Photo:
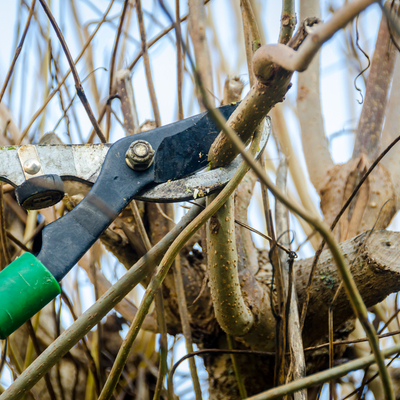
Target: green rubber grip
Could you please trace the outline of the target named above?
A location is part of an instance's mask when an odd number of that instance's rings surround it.
[[[25,253],[7,266],[4,270],[0,272],[0,338],[4,339],[12,333],[40,310],[61,292],[60,286],[55,278],[41,262],[36,257],[29,253]]]

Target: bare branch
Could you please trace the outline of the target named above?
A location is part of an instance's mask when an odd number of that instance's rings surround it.
[[[320,93],[320,53],[317,53],[312,61],[306,71],[298,75],[297,98],[297,113],[299,120],[301,131],[302,145],[310,180],[318,192],[322,186],[327,175],[328,170],[332,168],[334,164],[329,151],[329,143],[326,137],[322,112]],[[300,20],[311,15],[318,17],[320,16],[320,4],[319,0],[308,0],[300,2]],[[309,210],[308,203],[304,206]],[[292,162],[290,158],[290,166]]]
[[[228,334],[234,336],[244,336],[252,328],[254,321],[254,316],[244,301],[240,288],[237,266],[238,261],[235,237],[234,206],[233,196],[232,195],[216,214],[213,215],[207,225],[208,272],[210,280],[210,286],[214,307],[216,317],[222,329]],[[210,196],[211,202],[214,196]]]
[[[392,80],[397,53],[397,49],[393,43],[391,37],[391,32],[386,18],[383,14],[382,16],[375,48],[367,83],[365,99],[359,121],[355,143],[352,158],[357,158],[360,154],[364,153],[369,157],[375,157],[377,153],[382,130],[389,90]]]
[[[133,88],[131,81],[130,72],[128,69],[117,71],[116,76],[116,85],[118,93],[121,103],[121,110],[123,114],[124,120],[124,125],[128,135],[136,134],[139,130],[139,125]]]
[[[106,139],[96,119],[93,114],[92,110],[84,92],[79,76],[75,67],[75,65],[68,48],[62,33],[58,26],[56,21],[53,16],[50,9],[44,0],[39,0],[56,33],[66,56],[74,78],[76,90],[79,97],[83,105],[94,128],[97,135],[102,143],[106,143]]]
[[[314,29],[309,29],[309,35],[298,51],[294,51],[291,47],[280,44],[262,46],[257,52],[254,59],[254,66],[256,75],[259,79],[268,80],[272,75],[271,65],[275,63],[288,71],[305,71],[322,45],[367,7],[377,1],[375,0],[354,0],[344,6],[335,13],[330,20]]]
[[[139,26],[141,39],[141,44],[142,50],[145,69],[147,83],[152,106],[154,115],[155,122],[157,127],[161,126],[161,122],[159,110],[151,72],[150,60],[148,52],[148,48],[147,44],[146,33],[143,19],[143,15],[141,3],[141,0],[136,0],[136,9]]]
[[[194,50],[197,70],[201,78],[202,83],[207,92],[208,101],[212,104],[214,104],[213,89],[213,84],[211,63],[206,34],[206,19],[204,1],[202,0],[189,0],[189,15],[190,33]],[[200,109],[203,111],[205,110],[201,97],[199,96]]]
[[[386,110],[386,115],[380,146],[380,151],[381,151],[391,144],[395,139],[399,137],[399,115],[400,93],[400,63],[398,58],[396,65],[388,104]],[[392,182],[396,195],[397,209],[400,209],[400,148],[397,144],[382,160],[381,162],[386,168],[392,178]]]
[[[269,66],[269,72],[273,71],[272,75],[269,80],[262,80],[258,79],[252,87],[247,95],[233,113],[228,121],[228,126],[235,130],[243,142],[247,143],[256,129],[264,119],[272,108],[279,102],[283,101],[287,91],[291,86],[290,81],[292,73],[274,64]],[[237,151],[233,148],[229,139],[222,131],[215,140],[209,151],[208,158],[209,164],[211,168],[228,165],[236,157]],[[304,24],[312,25],[318,21],[314,19],[312,20],[307,20],[299,29],[296,34],[289,43],[294,49],[298,48],[307,36]],[[262,48],[261,48],[254,55],[255,58]]]
[[[297,21],[295,11],[295,0],[282,0],[282,4],[281,27],[278,42],[283,44],[287,44],[291,38]],[[315,16],[317,15],[312,15]]]
[[[29,13],[25,27],[19,43],[8,71],[6,77],[6,78],[0,93],[0,104],[2,100],[9,81],[11,77],[14,68],[17,60],[22,50],[22,47],[24,43],[30,24],[33,14],[36,2],[36,0],[32,0],[31,6],[29,10]]]

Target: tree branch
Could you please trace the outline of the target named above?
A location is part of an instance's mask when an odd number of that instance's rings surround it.
[[[139,124],[134,94],[133,88],[130,75],[130,71],[127,69],[117,71],[116,76],[116,85],[118,94],[120,98],[121,106],[121,110],[123,114],[124,120],[124,124],[126,131],[127,135],[131,135],[137,133],[139,130]]]
[[[306,374],[306,367],[299,318],[298,298],[295,286],[296,281],[293,269],[293,258],[288,257],[287,253],[279,249],[280,262],[282,267],[282,273],[285,290],[286,303],[285,306],[285,317],[288,335],[287,341],[291,356],[291,361],[290,368],[291,374],[286,375],[286,383],[292,379],[289,375],[293,375],[293,380],[297,380],[303,378]],[[278,201],[275,204],[275,212],[277,236],[284,244],[289,246],[290,242],[289,221],[287,208]],[[287,161],[283,159],[280,165],[281,172],[277,176],[277,186],[284,192],[286,192]],[[307,393],[303,390],[294,395],[294,400],[303,400],[307,399]],[[278,181],[278,176],[282,177]]]
[[[238,274],[238,257],[236,249],[233,194],[226,202],[211,218],[207,225],[207,246],[209,283],[214,307],[215,315],[222,329],[228,334],[234,336],[244,336],[252,327],[254,323],[254,316],[244,301],[241,291]],[[213,200],[211,196],[210,201]]]
[[[106,143],[106,138],[105,138],[97,121],[93,114],[92,110],[84,92],[82,85],[73,60],[70,53],[62,33],[58,26],[56,21],[53,16],[50,9],[44,0],[39,0],[46,14],[49,19],[58,38],[66,56],[74,78],[76,90],[79,97],[83,105],[94,128],[97,135],[102,143]]]
[[[152,77],[150,62],[147,43],[145,27],[144,25],[142,8],[141,4],[141,0],[136,0],[136,9],[139,27],[140,31],[141,43],[141,47],[143,55],[144,64],[147,83],[152,106],[154,115],[155,122],[157,127],[161,126],[161,122],[158,104]]]
[[[298,51],[288,46],[281,44],[262,46],[257,52],[254,58],[254,67],[256,76],[260,78],[264,81],[270,79],[272,72],[271,67],[274,63],[288,71],[305,71],[322,45],[331,38],[334,34],[345,26],[362,11],[378,0],[354,0],[335,12],[330,20],[314,29],[306,28],[309,34],[302,44]]]
[[[334,165],[329,149],[329,142],[326,138],[321,106],[320,91],[320,55],[318,52],[312,61],[306,71],[298,75],[297,96],[297,113],[300,125],[301,131],[302,146],[309,176],[312,183],[318,192],[322,186],[328,172]],[[320,4],[319,0],[300,1],[300,20],[310,15],[320,17]],[[305,203],[304,206],[309,209]]]
[[[370,72],[368,78],[365,99],[358,125],[352,158],[357,158],[360,154],[364,153],[369,157],[376,157],[377,152],[381,135],[388,95],[393,75],[394,67],[398,50],[392,42],[392,37],[386,16],[382,15],[381,21],[376,42],[374,54],[372,59]],[[397,10],[397,6],[393,11]]]
[[[36,2],[36,0],[32,0],[31,7],[30,5],[29,13],[25,27],[19,43],[8,71],[2,88],[0,94],[0,104],[2,100],[9,81],[11,77],[14,68],[17,60],[22,50],[23,45],[30,25],[31,19],[33,15]]]
[[[174,240],[196,215],[200,214],[201,208],[194,206],[170,232],[143,257],[117,282],[102,296],[46,349],[42,353],[13,383],[4,393],[0,396],[1,400],[9,400],[18,398],[27,393],[60,358],[64,355],[85,335],[113,308],[115,304],[122,300],[136,285],[142,281],[147,274],[151,274],[157,263]]]
[[[296,24],[295,4],[295,0],[282,0],[282,6],[281,25],[280,32],[278,42],[283,44],[287,44],[291,38]]]
[[[367,309],[351,275],[348,270],[347,263],[339,249],[338,244],[328,227],[320,219],[313,216],[303,208],[291,203],[286,197],[271,181],[259,164],[245,151],[245,147],[243,143],[234,131],[227,125],[225,125],[225,120],[217,109],[210,109],[208,109],[220,129],[226,133],[238,152],[240,152],[246,161],[256,173],[259,178],[277,198],[291,210],[299,215],[315,227],[315,228],[323,237],[330,249],[341,275],[346,293],[352,305],[354,312],[362,324],[370,341],[370,345],[373,350],[379,370],[385,392],[385,396],[389,399],[394,399],[392,384],[380,349],[378,340],[375,329],[369,320]]]
[[[189,0],[189,22],[190,26],[189,29],[195,55],[197,73],[200,75],[202,84],[206,91],[208,100],[212,104],[214,104],[212,70],[210,57],[206,35],[206,23],[205,6],[203,0]],[[201,111],[205,111],[205,109],[200,95],[199,97],[199,102]]]
[[[252,87],[247,95],[233,113],[228,121],[228,126],[236,131],[240,138],[246,143],[249,141],[255,130],[264,119],[273,106],[279,102],[283,101],[285,94],[291,85],[290,80],[293,73],[284,69],[275,64],[269,64],[268,68],[269,76],[266,80],[259,78]],[[229,139],[222,131],[215,140],[209,151],[208,158],[210,167],[214,168],[227,165],[236,157],[237,151],[232,147]],[[304,23],[296,34],[287,45],[297,49],[307,36]],[[305,21],[305,24],[312,25],[318,21],[314,19]],[[253,61],[256,59],[257,55],[263,47],[255,52]],[[255,69],[256,74],[257,76],[257,69]]]

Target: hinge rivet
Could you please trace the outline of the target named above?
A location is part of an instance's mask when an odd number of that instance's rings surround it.
[[[26,160],[23,165],[23,168],[25,172],[31,175],[35,175],[36,174],[40,171],[41,167],[41,165],[39,161],[35,159],[31,158],[27,160]]]

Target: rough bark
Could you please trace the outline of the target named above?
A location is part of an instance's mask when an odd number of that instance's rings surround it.
[[[365,232],[353,239],[344,242],[340,246],[348,262],[359,290],[367,306],[369,307],[382,301],[387,295],[400,289],[400,234],[396,232],[384,231],[374,231],[372,234]],[[311,288],[311,299],[303,336],[304,347],[308,347],[318,342],[326,342],[328,330],[328,309],[334,295],[340,283],[339,275],[329,250],[325,250],[321,256]],[[233,400],[241,399],[235,385],[235,379],[232,375],[232,368],[229,357],[223,356],[210,356],[205,358],[205,363],[211,377],[210,386],[210,399],[215,400],[228,398]],[[247,366],[241,370],[248,395],[256,394],[273,386],[273,377],[271,373],[274,365],[274,357],[268,356],[263,357],[251,355],[245,355],[238,357],[240,363]],[[336,330],[335,339],[341,339],[347,336],[353,328],[353,323],[348,320],[353,318],[353,312],[344,292],[342,290],[334,305],[334,325]],[[296,288],[300,308],[305,297],[305,290],[313,258],[295,261]],[[269,291],[272,274],[267,252],[263,250],[259,257],[260,269],[256,275],[257,281],[261,284],[265,291]],[[311,373],[322,367],[326,367],[327,351],[321,350],[313,354],[307,353],[307,373]],[[213,345],[219,348],[227,348],[223,338],[219,337]],[[343,354],[344,347],[337,349],[337,354]]]
[[[364,153],[371,157],[375,157],[378,148],[382,130],[389,90],[392,80],[395,62],[398,50],[392,42],[392,35],[387,20],[383,14],[381,21],[370,71],[367,83],[365,101],[359,121],[357,131],[353,154],[353,159]]]
[[[243,142],[247,143],[255,130],[275,104],[282,102],[286,93],[291,86],[290,80],[293,72],[286,70],[275,64],[270,65],[265,72],[262,68],[266,61],[262,57],[253,63],[254,69],[257,80],[241,103],[228,120],[228,125],[235,130]],[[221,132],[214,142],[210,149],[208,157],[211,168],[227,165],[236,157],[237,153],[232,147],[228,138],[225,134]],[[305,21],[287,45],[294,49],[298,49],[307,35],[305,25],[312,26],[319,21],[315,17]]]
[[[397,210],[397,201],[390,175],[384,166],[378,165],[369,176],[350,206],[340,220],[334,231],[339,242],[346,240],[372,227],[376,224],[375,229],[386,229]],[[330,225],[362,177],[368,169],[370,165],[368,158],[363,154],[354,160],[350,160],[346,164],[334,166],[328,173],[328,180],[325,186],[321,188],[320,192],[321,202],[321,209],[325,217],[326,222]]]
[[[307,167],[311,182],[317,190],[322,186],[328,170],[334,166],[329,149],[329,143],[326,137],[325,132],[321,106],[320,89],[320,53],[317,53],[307,70],[298,75],[297,94],[297,109],[301,132],[302,145]],[[300,20],[311,15],[320,17],[320,7],[319,0],[312,0],[300,2]]]

